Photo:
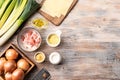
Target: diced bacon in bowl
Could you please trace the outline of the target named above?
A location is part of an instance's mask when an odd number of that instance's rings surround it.
[[[41,36],[39,32],[40,31],[38,31],[34,28],[28,27],[30,28],[26,28],[22,30],[18,36],[18,44],[20,47],[21,48],[26,51],[34,51],[40,47],[42,39],[41,40]]]

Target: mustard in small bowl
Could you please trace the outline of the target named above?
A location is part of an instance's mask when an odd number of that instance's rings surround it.
[[[63,33],[59,30],[53,33],[48,34],[47,38],[46,39],[47,44],[51,47],[56,47],[60,44],[61,40],[61,33]]]
[[[37,52],[34,56],[34,58],[37,63],[41,63],[45,61],[45,57],[46,58],[44,53],[42,52]]]

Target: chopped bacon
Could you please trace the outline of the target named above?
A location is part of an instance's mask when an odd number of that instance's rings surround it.
[[[22,34],[21,39],[23,42],[25,38]]]
[[[29,46],[28,45],[32,47],[34,46],[38,46],[38,45],[41,41],[41,40],[38,33],[34,31],[30,30],[28,31],[24,34],[21,36],[21,38],[23,42],[23,43],[28,44],[25,46]]]
[[[26,34],[28,34],[28,36],[30,36],[34,33],[33,32],[32,30],[28,30]]]

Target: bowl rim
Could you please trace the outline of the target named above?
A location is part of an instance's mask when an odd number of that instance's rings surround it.
[[[42,42],[42,38],[40,33],[38,29],[31,27],[26,27],[22,29],[17,36],[17,43],[20,49],[24,50],[22,51],[32,52],[36,50],[40,47]],[[24,31],[25,32],[27,30],[28,30],[31,29],[35,31],[39,34],[40,38],[41,39],[38,47],[34,49],[29,49],[29,50],[24,48],[24,47],[21,46],[20,41],[20,37]]]
[[[52,32],[48,34],[46,40],[47,44],[51,47],[57,47],[59,44],[60,46],[61,38],[57,33],[54,32]],[[58,43],[54,45],[49,43],[48,39],[49,39],[50,36],[54,34],[57,35],[59,39],[59,42]]]
[[[49,56],[49,60],[51,64],[58,64],[62,61],[62,57],[59,52],[52,52]],[[59,57],[58,60],[59,61],[54,62],[52,59],[52,57],[55,55]]]
[[[41,51],[39,51],[35,53],[34,56],[34,60],[38,63],[43,63],[45,61],[46,57],[45,53]],[[44,58],[42,61],[38,61],[36,60],[36,56],[37,54],[41,54],[45,57]]]
[[[42,29],[46,29],[48,26],[48,21],[46,19],[40,18],[34,18],[33,20],[32,18],[31,24],[36,28],[41,30]],[[42,27],[40,27],[36,25],[33,23],[35,20],[42,20],[44,24]]]

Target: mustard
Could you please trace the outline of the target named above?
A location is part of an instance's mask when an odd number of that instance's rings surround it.
[[[58,44],[59,40],[59,37],[55,34],[51,34],[48,39],[48,42],[53,45],[54,45]]]
[[[43,54],[40,53],[36,55],[36,60],[39,61],[43,61],[44,57]]]

